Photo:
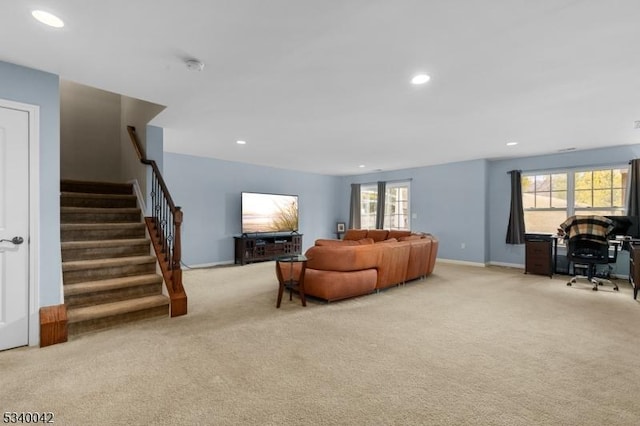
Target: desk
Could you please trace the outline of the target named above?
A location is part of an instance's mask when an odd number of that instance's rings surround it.
[[[289,290],[290,296],[290,300],[292,300],[292,294],[294,291],[299,293],[302,305],[306,307],[306,302],[304,288],[304,280],[307,258],[303,255],[289,255],[287,256],[281,256],[276,259],[276,273],[279,281],[279,285],[276,308],[279,308],[281,304],[282,296],[285,289]],[[294,263],[301,263],[301,268],[299,276],[297,280],[294,279],[293,267]],[[285,276],[282,269],[284,263],[289,263],[289,270],[287,275]]]
[[[569,264],[566,271],[558,271],[558,247],[563,237],[551,234],[526,234],[525,239],[525,273],[531,273],[551,276],[558,273],[565,274],[570,274]],[[627,244],[631,245],[635,241],[638,252],[638,258],[637,262],[639,275],[637,281],[640,286],[640,240],[619,239],[609,240],[609,245],[614,247],[614,258],[617,258],[617,251],[625,249]]]
[[[630,257],[629,276],[629,280],[633,288],[633,294],[634,300],[637,300],[637,296],[639,291],[640,283],[640,241],[637,240],[629,242]]]

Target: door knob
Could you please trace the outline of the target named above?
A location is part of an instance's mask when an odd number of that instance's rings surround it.
[[[0,242],[10,242],[16,245],[19,245],[23,243],[24,241],[23,237],[17,236],[16,236],[9,240],[7,239],[0,239]]]

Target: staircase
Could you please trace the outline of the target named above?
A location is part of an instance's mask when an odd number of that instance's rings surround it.
[[[131,184],[71,181],[64,179],[61,183],[61,239],[64,298],[67,309],[68,333],[70,337],[132,321],[161,316],[169,316],[169,300],[162,292],[163,279],[156,271],[156,257],[151,255],[151,243],[146,234],[146,227]]]

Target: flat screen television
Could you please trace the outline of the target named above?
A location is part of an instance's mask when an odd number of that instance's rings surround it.
[[[298,195],[292,195],[246,192],[242,192],[241,196],[242,226],[242,234],[257,233],[271,233],[294,232],[298,232]]]

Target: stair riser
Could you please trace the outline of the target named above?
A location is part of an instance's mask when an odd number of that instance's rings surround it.
[[[61,232],[61,238],[62,242],[73,241],[87,241],[100,240],[123,239],[128,239],[145,238],[145,229],[144,225],[134,228],[130,227],[122,228],[117,228],[85,230],[75,230],[63,229]]]
[[[65,304],[69,307],[73,307],[88,306],[103,303],[108,303],[140,297],[162,294],[162,283],[152,283],[137,286],[98,292],[95,292],[65,296]]]
[[[135,198],[130,198],[130,197],[119,199],[121,198],[87,198],[71,197],[63,195],[61,197],[61,207],[83,207],[106,208],[137,208],[137,202]]]
[[[132,256],[149,255],[150,253],[150,247],[149,242],[145,244],[137,245],[127,245],[112,247],[98,247],[86,249],[62,249],[62,261],[65,262],[81,260],[86,260],[110,258],[115,258]]]
[[[108,317],[77,322],[68,324],[68,332],[69,336],[75,336],[86,333],[114,327],[118,325],[137,321],[150,318],[163,317],[169,317],[169,307],[167,305],[129,313],[120,315],[116,315]]]
[[[92,281],[138,275],[143,274],[156,273],[156,267],[155,263],[145,263],[143,264],[126,265],[71,271],[63,271],[64,284],[70,284],[88,281]]]
[[[61,223],[109,223],[132,222],[140,222],[141,218],[141,213],[75,213],[63,212],[61,215]]]
[[[73,192],[88,193],[107,194],[105,193],[114,194],[132,194],[133,190],[133,186],[130,184],[110,183],[90,182],[78,182],[62,181],[60,188],[61,192]]]

